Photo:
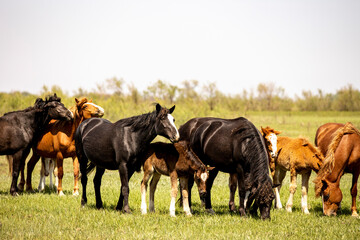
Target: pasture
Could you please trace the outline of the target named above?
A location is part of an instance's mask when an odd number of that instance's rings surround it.
[[[170,192],[170,179],[166,177],[161,177],[155,196],[155,213],[142,215],[140,209],[141,200],[140,185],[143,173],[135,173],[129,183],[130,190],[129,203],[133,214],[126,214],[115,211],[116,204],[120,193],[120,179],[117,171],[106,171],[103,177],[101,191],[104,204],[104,210],[97,210],[95,204],[94,188],[92,182],[94,172],[89,176],[88,189],[88,206],[80,208],[80,197],[72,197],[73,182],[72,159],[64,159],[64,169],[63,188],[65,196],[61,197],[57,196],[55,190],[46,189],[45,193],[24,193],[17,197],[12,197],[9,193],[11,179],[8,173],[8,167],[4,156],[0,156],[0,239],[53,239],[57,238],[68,239],[279,239],[283,238],[302,239],[360,239],[360,219],[351,217],[350,207],[351,203],[350,189],[351,183],[351,175],[344,175],[340,182],[343,193],[342,210],[337,217],[323,217],[321,199],[316,199],[314,195],[313,172],[310,181],[308,200],[310,215],[306,215],[301,212],[300,197],[301,178],[298,178],[298,186],[294,199],[293,213],[289,213],[284,210],[271,210],[271,221],[263,221],[252,217],[242,218],[237,214],[230,213],[228,209],[229,194],[228,183],[228,174],[220,173],[216,179],[212,191],[212,202],[216,215],[208,215],[200,205],[200,200],[195,186],[192,190],[194,215],[187,218],[180,207],[176,206],[176,219],[169,216]],[[308,138],[313,143],[316,130],[320,125],[329,122],[351,122],[360,129],[360,112],[249,112],[242,115],[254,123],[257,128],[264,127],[268,125],[277,130],[282,131],[281,135],[292,137],[302,136]],[[289,173],[287,173],[281,192],[281,200],[284,205],[289,197]],[[177,127],[188,120],[177,105],[174,115]],[[37,164],[33,172],[33,188],[37,187],[39,180],[40,164]],[[217,112],[213,117],[224,117],[231,118],[240,116],[226,115]],[[236,201],[238,206],[238,197]]]

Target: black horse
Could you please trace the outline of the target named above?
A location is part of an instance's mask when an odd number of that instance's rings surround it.
[[[58,119],[71,120],[73,117],[72,113],[61,103],[61,99],[54,95],[44,99],[38,98],[33,106],[23,110],[6,113],[4,116],[0,117],[0,155],[11,155],[13,164],[12,181],[10,191],[11,195],[17,195],[17,184],[20,168],[24,166],[26,158],[28,155],[32,146],[41,132],[44,127],[47,126],[51,119]]]
[[[239,211],[242,216],[246,216],[245,209],[245,194],[248,199],[246,205],[247,211],[253,202],[255,210],[259,207],[262,220],[270,217],[270,210],[272,201],[275,197],[272,187],[272,181],[269,175],[269,165],[268,156],[263,139],[260,133],[252,123],[244,118],[229,119],[211,118],[193,118],[179,128],[180,140],[184,140],[189,142],[192,149],[205,164],[215,167],[210,173],[207,183],[207,196],[205,199],[205,207],[208,211],[213,213],[211,202],[211,188],[218,171],[229,173],[237,173],[238,178],[240,205]]]
[[[156,110],[150,113],[119,120],[114,123],[104,119],[92,118],[83,121],[78,128],[75,134],[76,153],[80,163],[81,181],[83,189],[81,203],[83,207],[87,202],[86,191],[87,179],[87,175],[96,165],[96,171],[94,179],[94,185],[96,200],[96,208],[103,208],[100,191],[101,181],[105,169],[114,170],[118,170],[120,175],[121,183],[121,192],[116,209],[123,210],[128,213],[131,212],[128,203],[129,188],[128,182],[135,171],[139,171],[141,166],[141,161],[138,157],[148,146],[153,139],[158,135],[164,136],[174,142],[178,141],[179,137],[179,133],[174,123],[174,119],[171,115],[176,106],[169,109],[164,108],[157,104]],[[88,159],[90,162],[88,166]]]

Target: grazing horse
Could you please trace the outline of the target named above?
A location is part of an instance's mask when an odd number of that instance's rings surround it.
[[[106,169],[115,170],[119,171],[121,182],[121,192],[116,209],[121,210],[127,213],[131,212],[128,202],[129,190],[128,181],[136,170],[140,171],[141,163],[139,157],[146,149],[152,140],[158,135],[168,138],[170,141],[175,142],[179,140],[179,133],[174,123],[174,119],[171,114],[175,108],[175,106],[169,109],[161,107],[161,104],[156,104],[156,110],[150,113],[119,120],[113,123],[105,119],[92,118],[86,120],[80,125],[75,134],[76,152],[79,159],[81,176],[81,181],[83,189],[81,204],[83,207],[87,202],[86,192],[87,178],[87,174],[96,167],[96,171],[94,179],[94,184],[97,208],[103,208],[100,191],[101,181],[103,175]]]
[[[13,164],[12,181],[10,191],[11,195],[17,195],[18,190],[17,187],[17,182],[20,169],[25,166],[25,161],[29,153],[31,148],[40,136],[42,132],[51,119],[64,119],[68,121],[73,118],[73,114],[61,103],[61,99],[54,95],[49,97],[44,100],[40,98],[37,99],[33,107],[18,111],[6,113],[4,116],[0,117],[0,155],[10,155],[13,160]]]
[[[274,175],[275,167],[275,162],[274,160],[277,156],[278,151],[277,150],[277,135],[281,133],[281,132],[275,130],[267,126],[266,128],[261,128],[261,133],[264,139],[267,151],[269,155],[270,165],[270,169],[273,169],[272,176]],[[229,208],[231,212],[236,212],[235,201],[235,194],[236,192],[238,179],[236,174],[229,174],[229,185],[230,193]]]
[[[32,187],[31,178],[34,167],[41,157],[51,158],[56,159],[57,164],[58,180],[57,191],[60,196],[64,195],[62,189],[63,167],[63,159],[69,157],[73,158],[74,176],[74,186],[73,195],[79,195],[78,191],[79,163],[76,157],[74,134],[78,126],[86,119],[94,117],[101,117],[105,114],[103,108],[93,103],[86,98],[81,98],[79,99],[75,98],[76,105],[69,109],[73,113],[74,117],[73,121],[60,121],[62,120],[51,121],[44,130],[38,141],[33,148],[33,154],[27,165],[26,191],[32,191]]]
[[[244,199],[246,194],[249,198],[245,206],[248,208],[254,203],[254,207],[259,208],[262,220],[270,218],[270,210],[272,201],[275,197],[272,187],[272,181],[269,174],[269,162],[264,140],[260,133],[251,122],[244,118],[229,119],[209,118],[195,118],[190,120],[179,128],[180,136],[180,140],[184,140],[189,142],[192,149],[205,164],[216,167],[210,173],[207,183],[207,194],[205,202],[205,207],[210,213],[214,213],[211,204],[211,188],[214,180],[219,171],[230,173],[236,173],[238,178],[240,205],[239,211],[242,216],[246,216]]]
[[[191,213],[188,202],[188,180],[190,175],[194,176],[195,181],[198,187],[199,193],[202,198],[204,198],[206,194],[206,181],[209,175],[208,170],[212,170],[214,168],[205,166],[196,155],[189,147],[187,143],[183,141],[172,144],[159,142],[151,144],[143,156],[144,160],[142,160],[143,164],[144,176],[141,183],[141,210],[142,214],[147,214],[146,197],[146,191],[148,182],[152,175],[152,179],[150,185],[150,193],[149,208],[150,212],[155,212],[154,203],[154,196],[157,184],[160,179],[161,175],[170,176],[171,184],[171,192],[170,215],[175,217],[175,202],[177,194],[177,179],[179,179],[183,200],[183,208],[186,215],[191,216]]]
[[[340,188],[340,179],[344,173],[350,173],[353,175],[352,186],[350,190],[352,198],[352,203],[351,210],[352,216],[358,217],[356,205],[357,187],[357,183],[360,171],[360,132],[350,123],[343,124],[335,123],[328,123],[319,127],[316,133],[315,143],[321,150],[323,154],[326,154],[324,162],[315,180],[314,179],[316,197],[322,196],[323,212],[326,216],[336,215],[338,209],[342,200],[342,192]]]
[[[278,149],[277,156],[275,159],[275,170],[271,169],[273,173],[273,178],[274,184],[279,186],[275,188],[276,202],[275,206],[278,210],[282,208],[280,197],[280,190],[287,171],[290,171],[290,195],[286,205],[286,209],[288,212],[292,212],[293,201],[294,193],[296,192],[297,184],[296,185],[297,178],[297,174],[301,174],[302,178],[302,184],[301,209],[305,214],[309,214],[307,200],[309,180],[312,170],[318,172],[323,162],[323,157],[322,153],[307,140],[303,138],[291,138],[283,136],[277,136],[277,145]]]

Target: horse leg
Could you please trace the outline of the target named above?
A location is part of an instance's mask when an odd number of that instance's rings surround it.
[[[77,157],[73,157],[73,163],[74,179],[74,185],[73,196],[78,196],[79,194],[79,187],[78,183],[79,175],[79,161]]]
[[[58,177],[58,181],[57,192],[59,196],[64,196],[64,194],[62,190],[62,184],[63,172],[64,174],[63,169],[63,157],[61,153],[62,152],[58,152],[56,160],[57,160]]]
[[[41,156],[37,155],[33,150],[33,153],[28,163],[27,164],[27,169],[26,186],[26,191],[33,191],[32,186],[32,172],[36,164],[39,161],[40,157]]]
[[[53,174],[55,177],[55,161],[54,159],[50,159],[49,164],[49,178],[50,178],[49,182],[50,180],[49,184],[49,188],[52,189],[54,188],[53,179]]]
[[[239,197],[239,210],[240,216],[246,216],[245,207],[245,202],[244,204],[246,192],[245,188],[245,184],[244,175],[242,167],[238,167],[237,175],[238,181],[238,185],[239,191],[238,189]]]
[[[206,189],[207,193],[205,199],[205,208],[207,212],[211,214],[215,214],[215,212],[212,208],[211,199],[211,189],[214,181],[219,171],[216,169],[212,169],[214,170],[209,171],[209,177],[206,183]],[[189,189],[189,193],[191,191],[190,187]]]
[[[229,204],[229,210],[232,212],[236,212],[235,202],[235,196],[237,185],[237,175],[235,174],[229,174],[229,187],[230,191]]]
[[[21,168],[21,163],[22,159],[23,151],[19,151],[10,157],[12,157],[12,181],[10,189],[10,194],[13,196],[18,196],[17,180],[18,180],[20,168]]]
[[[151,212],[155,212],[154,201],[154,199],[156,187],[160,179],[161,175],[156,172],[154,172],[153,176],[150,183],[150,187],[149,202],[149,211]]]
[[[353,217],[357,217],[359,216],[357,212],[356,204],[357,188],[357,183],[360,171],[358,170],[353,174],[352,183],[351,191],[352,201],[351,212]]]
[[[122,210],[126,213],[131,213],[131,211],[128,203],[129,189],[129,180],[133,174],[134,173],[134,169],[130,168],[127,167],[126,163],[122,163],[119,167],[119,172],[121,183],[121,188],[119,200],[117,205],[116,210]]]
[[[276,168],[274,175],[274,184],[280,184],[279,186],[274,189],[275,195],[275,205],[276,209],[282,209],[282,205],[280,197],[280,192],[282,185],[283,179],[284,179],[286,175],[286,171],[283,170],[279,168]]]
[[[144,174],[143,178],[141,182],[141,213],[143,214],[147,214],[146,194],[148,185],[148,182],[153,173],[152,169],[145,169],[145,164],[144,166]]]
[[[97,209],[99,209],[103,208],[103,203],[101,198],[101,194],[100,190],[102,177],[105,171],[105,168],[97,167],[96,166],[96,171],[95,176],[93,180],[95,192],[96,200],[96,205]]]
[[[296,191],[297,186],[296,182],[297,178],[297,174],[295,168],[291,168],[290,171],[290,195],[288,201],[286,205],[286,209],[288,212],[292,212],[292,210],[294,194]]]
[[[25,161],[21,164],[20,169],[20,180],[18,186],[18,191],[22,191],[21,192],[24,190],[25,180],[25,175],[24,171],[25,167]]]
[[[45,189],[45,182],[46,168],[49,168],[49,159],[46,159],[42,157],[41,159],[41,163],[40,178],[38,187],[38,191],[41,192]],[[48,161],[48,164],[45,162]]]
[[[87,174],[87,167],[88,159],[87,159],[84,154],[83,157],[79,157],[80,170],[81,174],[82,193],[81,205],[83,208],[84,206],[87,202],[86,189],[88,179]]]
[[[302,210],[305,214],[309,214],[308,206],[307,201],[308,190],[309,180],[311,173],[311,171],[310,171],[307,173],[302,174],[302,191],[301,204]]]
[[[177,181],[178,177],[176,171],[174,171],[170,173],[171,191],[171,199],[169,211],[170,211],[170,215],[171,217],[175,217],[175,213],[176,207],[175,209],[176,198],[178,190],[178,185]],[[185,206],[185,204],[183,201],[183,206]]]
[[[184,213],[185,211],[186,216],[192,216],[192,214],[189,206],[188,191],[189,193],[188,186],[188,178],[186,177],[180,177],[179,179],[181,191],[182,191],[183,207]]]

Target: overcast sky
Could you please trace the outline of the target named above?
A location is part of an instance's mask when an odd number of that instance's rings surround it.
[[[174,1],[170,0],[118,1],[66,1],[37,0],[27,1],[0,0],[0,92],[21,91],[39,93],[43,85],[50,86],[57,85],[71,94],[80,87],[86,90],[93,90],[99,84],[112,77],[121,78],[142,90],[159,79],[180,86],[182,81],[196,79],[201,84],[216,82],[218,89],[226,94],[241,93],[243,89],[254,91],[259,83],[273,82],[276,86],[283,87],[289,97],[301,94],[302,90],[311,90],[315,93],[319,88],[328,93],[334,93],[341,88],[350,84],[360,90],[360,0],[316,0],[302,1],[272,0],[267,1],[217,0],[188,0]]]

